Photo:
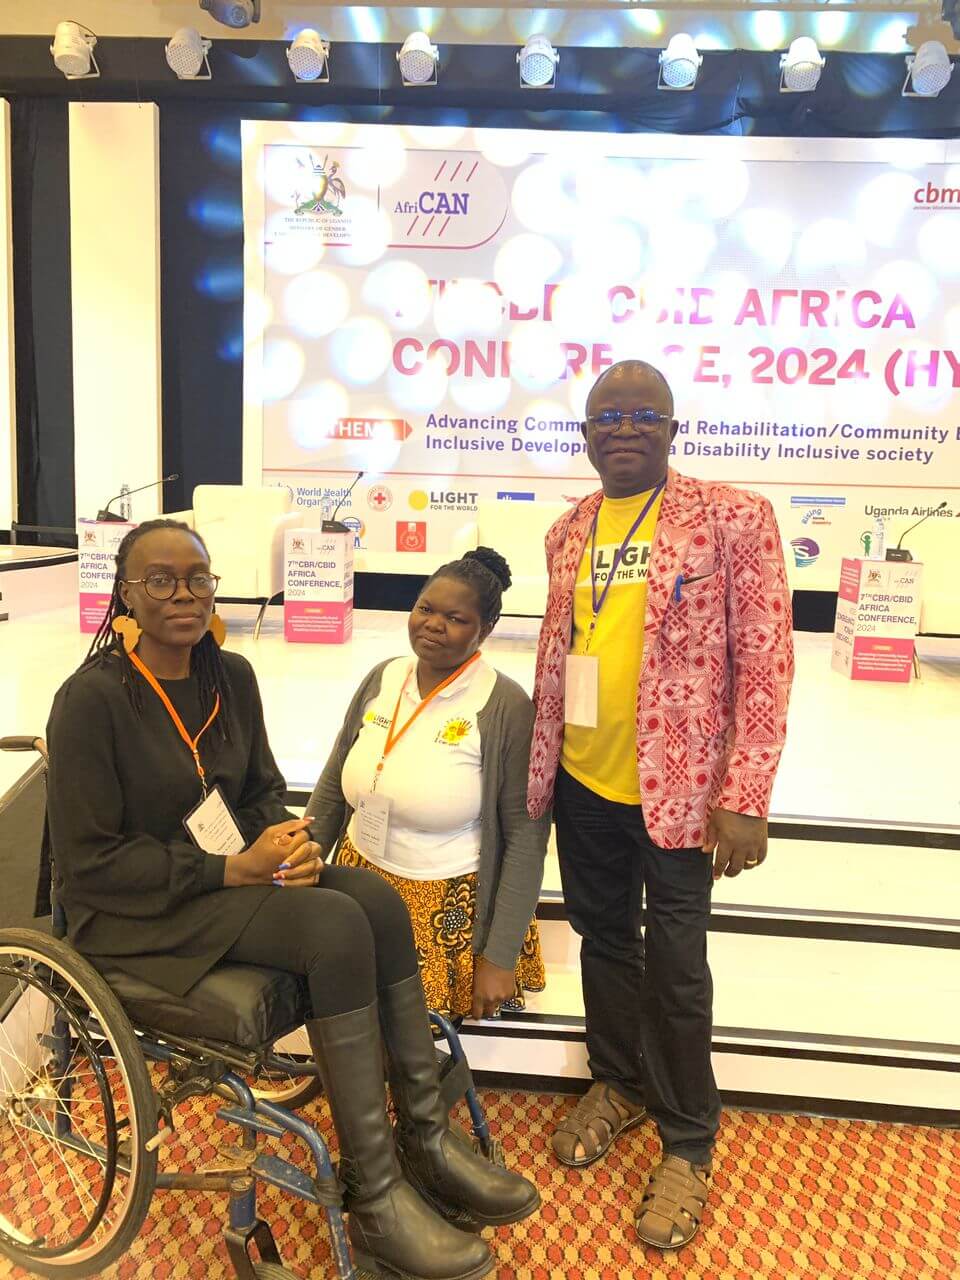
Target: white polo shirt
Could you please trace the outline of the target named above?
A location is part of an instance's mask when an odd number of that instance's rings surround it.
[[[443,879],[476,871],[480,860],[481,752],[478,716],[493,692],[497,673],[480,658],[431,700],[390,751],[377,784],[377,793],[390,799],[389,828],[383,857],[367,858],[390,873],[414,880]],[[361,731],[345,761],[340,784],[348,804],[355,809],[360,796],[370,791],[398,699],[403,692],[397,723],[398,729],[410,719],[421,701],[415,673],[416,658],[395,658],[383,670],[379,695],[365,706]],[[349,828],[350,839],[357,844],[355,814]]]

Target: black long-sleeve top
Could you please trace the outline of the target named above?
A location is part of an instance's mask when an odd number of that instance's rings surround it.
[[[69,940],[95,962],[99,958],[181,996],[223,956],[244,928],[271,887],[223,888],[225,858],[200,851],[183,828],[183,819],[201,798],[201,783],[192,757],[158,696],[139,675],[142,710],[138,713],[125,686],[122,663],[112,656],[79,669],[57,692],[46,732],[49,750],[48,817],[57,896],[66,913]],[[255,675],[246,659],[225,651],[221,654],[230,683],[219,716],[201,738],[199,751],[209,787],[219,783],[249,846],[266,826],[292,816],[284,808],[285,785],[269,747]],[[192,737],[204,724],[196,675],[161,683]]]

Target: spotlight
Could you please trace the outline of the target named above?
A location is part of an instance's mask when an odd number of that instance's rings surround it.
[[[240,29],[260,21],[260,0],[199,0],[199,7],[203,10],[209,12],[216,21],[228,27]]]
[[[407,37],[401,49],[396,55],[404,85],[408,87],[437,84],[439,52],[424,32],[418,30]]]
[[[177,30],[165,47],[165,55],[168,64],[180,80],[211,80],[212,76],[208,55],[212,46],[210,41],[202,38],[195,28],[185,27]],[[205,66],[205,74],[200,73]]]
[[[534,35],[529,38],[524,46],[517,54],[521,87],[548,89],[556,86],[556,70],[560,56],[545,35]]]
[[[97,42],[97,38],[90,30],[70,21],[65,21],[58,24],[55,33],[54,42],[50,49],[56,68],[68,79],[93,78],[99,77],[100,72],[93,53],[93,49]]]
[[[316,30],[307,28],[301,31],[286,51],[291,71],[298,82],[306,82],[329,83],[328,59],[329,55],[329,43],[323,40]]]
[[[945,47],[940,41],[930,40],[921,44],[915,55],[907,55],[906,60],[907,73],[902,90],[903,97],[935,97],[945,88],[951,77],[954,67]]]
[[[780,92],[811,92],[817,87],[825,62],[813,38],[804,36],[793,40],[787,52],[780,56]]]
[[[667,48],[659,55],[659,64],[658,89],[675,90],[692,90],[695,86],[703,57],[698,51],[692,37],[685,33],[680,33],[673,36],[668,43]]]

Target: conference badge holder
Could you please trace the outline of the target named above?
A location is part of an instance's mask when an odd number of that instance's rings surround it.
[[[183,819],[183,825],[194,844],[206,853],[222,856],[230,856],[242,852],[247,845],[218,782],[207,793]]]
[[[388,797],[372,790],[359,798],[356,813],[356,835],[358,848],[364,856],[373,860],[383,859],[385,855],[389,827],[390,801]]]
[[[564,684],[564,715],[565,723],[576,726],[594,728],[598,727],[598,700],[599,664],[597,656],[586,654],[577,655],[568,653],[565,661]]]

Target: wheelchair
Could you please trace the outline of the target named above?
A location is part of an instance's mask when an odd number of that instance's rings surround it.
[[[280,1051],[276,1045],[303,1024],[309,1008],[305,984],[285,971],[221,963],[181,999],[119,971],[98,971],[66,942],[64,914],[53,901],[53,937],[31,928],[0,928],[0,1254],[36,1276],[91,1277],[124,1256],[140,1232],[156,1188],[228,1192],[230,1217],[224,1233],[229,1261],[238,1280],[297,1280],[284,1266],[271,1229],[257,1211],[257,1187],[264,1183],[318,1207],[325,1216],[334,1267],[338,1280],[363,1280],[371,1274],[355,1268],[344,1224],[341,1185],[321,1133],[295,1112],[323,1091],[313,1059]],[[442,1092],[448,1110],[465,1098],[470,1114],[473,1146],[488,1158],[503,1164],[500,1145],[492,1139],[456,1029],[445,1017],[430,1013],[438,1043]],[[177,1131],[175,1110],[189,1099],[214,1096],[229,1138],[202,1168],[162,1168],[159,1156]],[[0,749],[41,752],[22,784],[45,787],[45,746],[39,738],[4,738]],[[466,1215],[451,1211],[448,1219],[464,1229],[479,1229]],[[298,1164],[287,1157],[291,1145],[306,1159]],[[0,799],[0,818],[10,796]]]

